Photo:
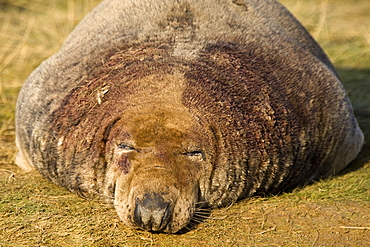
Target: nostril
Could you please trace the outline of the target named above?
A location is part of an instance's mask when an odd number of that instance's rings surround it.
[[[155,193],[151,193],[145,195],[142,200],[137,199],[134,212],[134,220],[136,225],[141,228],[150,231],[159,231],[164,229],[168,224],[171,218],[171,207],[170,202],[166,202],[163,197]]]
[[[165,210],[164,215],[163,214],[161,225],[162,229],[166,227],[170,221],[171,217],[171,212],[170,203],[168,203],[168,205]]]
[[[143,228],[144,228],[144,225],[142,219],[142,207],[139,201],[137,199],[136,202],[134,213],[134,221],[138,227]]]

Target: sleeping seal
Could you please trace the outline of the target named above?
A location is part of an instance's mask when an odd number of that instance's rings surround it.
[[[49,180],[84,197],[104,199],[113,205],[122,221],[129,226],[146,230],[173,233],[185,228],[201,209],[226,206],[240,199],[263,193],[276,193],[337,173],[356,157],[363,143],[363,135],[353,114],[351,104],[328,58],[308,33],[284,7],[274,0],[161,0],[155,1],[133,0],[106,0],[93,10],[75,29],[58,52],[44,62],[29,76],[20,93],[17,104],[16,120],[18,156],[16,163],[26,170],[36,169]]]

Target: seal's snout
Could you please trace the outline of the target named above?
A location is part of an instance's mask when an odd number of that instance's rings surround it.
[[[137,199],[134,212],[134,220],[136,225],[141,228],[145,230],[152,231],[160,231],[166,228],[171,218],[171,207],[170,202],[166,202],[162,196],[155,193],[151,193],[145,195],[142,200]]]

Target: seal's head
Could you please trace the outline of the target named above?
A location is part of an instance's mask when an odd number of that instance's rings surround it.
[[[206,144],[200,134],[197,119],[190,115],[189,111],[182,103],[183,84],[181,75],[175,73],[174,75],[154,76],[143,78],[135,83],[143,85],[148,85],[144,91],[138,90],[128,98],[130,106],[125,109],[120,118],[111,127],[107,145],[107,158],[110,162],[110,169],[107,175],[112,177],[111,181],[116,181],[114,197],[114,205],[118,214],[125,224],[147,230],[156,231],[177,232],[189,223],[196,207],[201,207],[200,183],[205,176],[206,170],[204,149]],[[138,84],[136,88],[141,88]]]

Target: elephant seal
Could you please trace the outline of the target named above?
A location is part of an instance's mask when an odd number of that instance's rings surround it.
[[[337,173],[356,157],[363,143],[363,135],[353,114],[351,104],[327,56],[297,20],[278,2],[271,0],[177,0],[146,1],[142,0],[106,0],[93,10],[75,29],[58,52],[40,65],[29,77],[21,90],[17,104],[16,121],[17,164],[27,170],[35,168],[50,181],[84,197],[103,199],[114,205],[121,220],[129,226],[146,230],[175,233],[185,228],[200,214],[202,209],[226,206],[240,199],[263,193],[276,193]]]

